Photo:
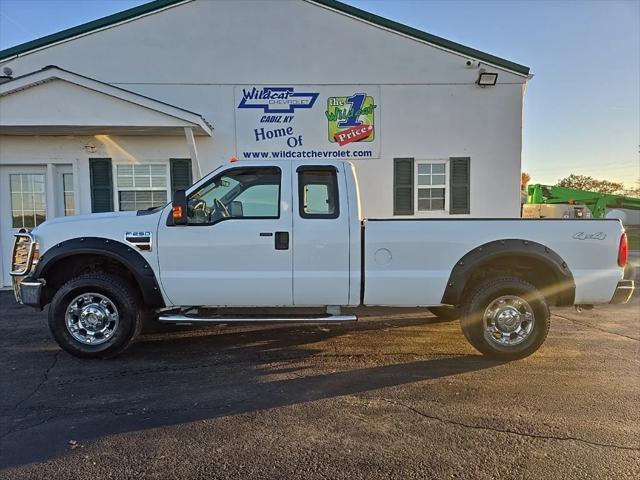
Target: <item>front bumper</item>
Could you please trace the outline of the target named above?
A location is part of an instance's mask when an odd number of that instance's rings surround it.
[[[616,289],[612,298],[609,304],[622,304],[627,303],[630,299],[634,291],[635,287],[633,280],[622,280],[618,282]]]
[[[13,285],[14,295],[18,303],[34,307],[38,310],[42,310],[42,305],[41,301],[44,282],[27,276],[28,277],[13,277]]]

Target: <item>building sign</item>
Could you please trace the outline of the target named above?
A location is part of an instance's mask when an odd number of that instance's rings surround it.
[[[357,93],[349,97],[329,97],[327,101],[327,107],[326,116],[328,121],[329,139],[330,142],[336,142],[342,146],[352,142],[373,142],[375,138],[375,105],[373,97],[369,96],[364,93]]]
[[[343,159],[378,158],[380,141],[379,108],[380,90],[378,86],[314,86],[280,85],[266,86],[251,85],[235,87],[236,142],[237,156],[241,159],[284,159],[288,158],[325,159]]]
[[[317,93],[308,93],[296,92],[293,87],[265,87],[259,88],[242,88],[242,98],[237,108],[253,108],[260,109],[265,113],[294,113],[296,108],[312,108],[319,94]]]

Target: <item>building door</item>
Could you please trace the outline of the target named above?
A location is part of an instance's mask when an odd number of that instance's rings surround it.
[[[45,166],[1,166],[0,171],[0,251],[2,258],[0,264],[2,268],[1,283],[5,286],[11,285],[11,278],[9,274],[13,241],[13,234],[23,227],[31,229],[45,221],[47,217],[47,183]]]

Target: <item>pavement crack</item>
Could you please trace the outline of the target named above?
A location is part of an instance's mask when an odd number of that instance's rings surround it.
[[[524,433],[511,429],[485,426],[466,423],[441,417],[423,412],[407,404],[393,400],[384,398],[366,397],[361,397],[362,399],[373,400],[377,400],[406,409],[424,418],[431,420],[438,421],[445,424],[457,426],[470,429],[495,432],[529,438],[544,440],[571,441],[581,443],[595,447],[599,447],[616,449],[639,452],[640,448],[601,442],[597,442],[576,437],[570,436],[560,436],[545,434]]]
[[[62,351],[58,350],[54,355],[51,363],[45,371],[41,380],[35,388],[27,395],[22,399],[16,403],[13,410],[16,410],[33,397],[49,379],[49,375],[52,369],[56,366],[59,356]]]
[[[60,353],[61,355],[62,350],[58,350],[53,356],[53,360],[44,372],[41,380],[31,392],[23,398],[17,402],[13,408],[14,411],[18,410],[20,407],[36,395],[43,385],[48,382],[50,373],[57,363]],[[11,428],[0,435],[0,440],[17,431],[26,430],[40,425],[50,420],[50,418],[47,418],[33,425],[23,428]],[[16,421],[20,421],[28,417],[28,413],[14,419]]]
[[[124,370],[101,375],[93,375],[89,378],[83,377],[64,377],[55,381],[55,385],[61,386],[81,382],[86,385],[92,383],[102,382],[107,379],[141,376],[148,376],[158,374],[164,375],[180,373],[193,370],[217,368],[234,368],[242,364],[287,363],[291,363],[308,360],[313,361],[322,361],[328,359],[351,361],[364,359],[374,361],[391,357],[428,358],[459,357],[467,357],[465,353],[449,352],[430,353],[408,352],[386,352],[384,353],[332,353],[313,355],[259,355],[246,358],[231,356],[220,357],[214,361],[205,363],[190,363],[183,365],[165,365],[135,370]],[[28,398],[18,402],[15,408],[21,406]],[[40,386],[27,397],[32,397]],[[7,407],[0,407],[0,412],[7,409]]]
[[[554,312],[552,315],[573,323],[589,328],[593,329],[612,335],[621,337],[635,341],[639,342],[640,339],[630,336],[614,332],[608,330],[585,322],[560,315]]]
[[[4,440],[4,438],[14,433],[26,431],[35,428],[48,422],[57,416],[55,415],[51,415],[35,423],[24,427],[12,428],[0,435],[0,441]]]

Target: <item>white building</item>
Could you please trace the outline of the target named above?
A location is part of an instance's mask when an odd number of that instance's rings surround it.
[[[61,215],[142,208],[169,201],[173,189],[182,188],[234,156],[241,158],[306,157],[347,158],[356,164],[366,217],[413,215],[421,217],[519,217],[523,96],[530,69],[331,0],[158,0],[144,5],[0,52],[0,178],[1,284],[10,284],[7,262],[15,229]],[[478,81],[484,72],[483,80],[496,85],[481,86]]]

